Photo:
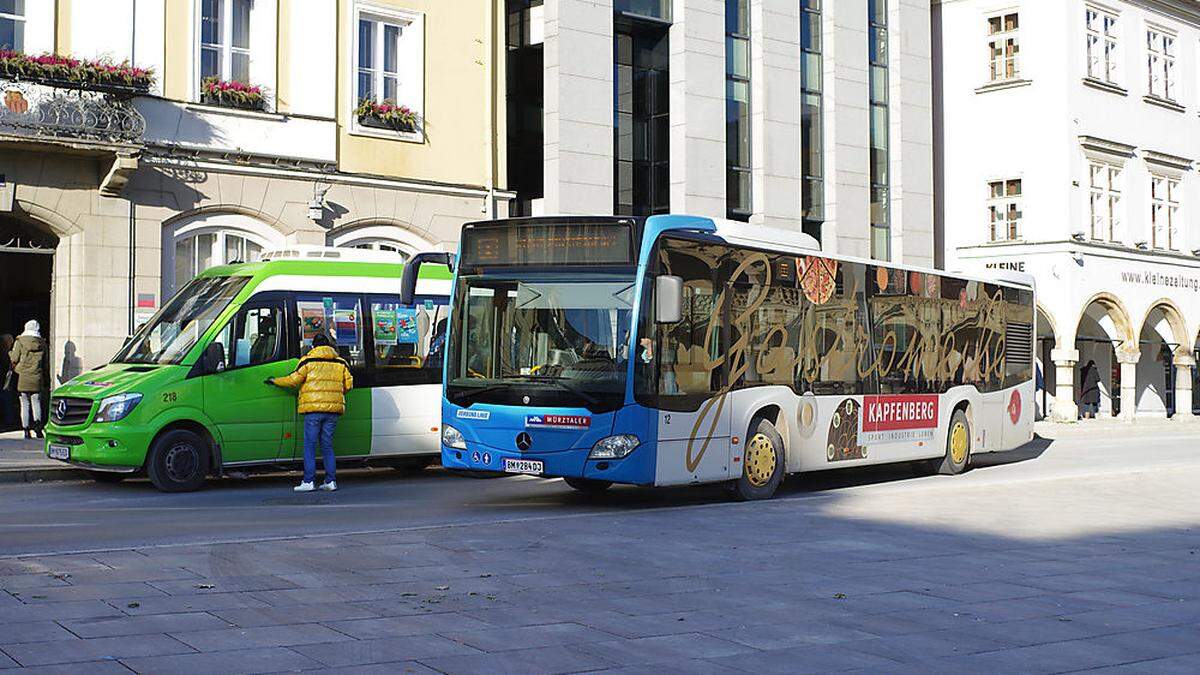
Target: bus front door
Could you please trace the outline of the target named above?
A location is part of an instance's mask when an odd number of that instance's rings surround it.
[[[221,458],[224,464],[243,462],[266,461],[291,456],[295,441],[291,433],[295,417],[295,392],[265,384],[263,380],[288,374],[290,370],[284,336],[284,312],[282,303],[259,303],[245,305],[207,348],[222,351],[222,359],[215,372],[204,376],[204,404],[207,415],[215,424],[221,440]]]

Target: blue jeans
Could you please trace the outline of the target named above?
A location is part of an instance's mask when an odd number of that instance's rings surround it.
[[[335,458],[333,444],[334,434],[340,415],[332,413],[306,413],[304,423],[304,437],[303,441],[304,457],[304,482],[311,482],[315,481],[316,461],[316,447],[319,441],[322,451],[325,482],[332,482],[336,480],[335,473]]]

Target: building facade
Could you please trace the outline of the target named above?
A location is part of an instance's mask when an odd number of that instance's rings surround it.
[[[235,260],[253,260],[266,249],[302,244],[378,248],[401,252],[454,247],[462,222],[507,214],[503,92],[492,86],[502,74],[503,19],[489,0],[276,0],[27,0],[0,4],[0,168],[0,333],[16,332],[28,317],[43,320],[53,349],[53,384],[110,358],[127,334],[187,280],[206,267]]]
[[[919,0],[505,0],[509,186],[516,194],[514,212],[528,214],[650,214],[670,211],[739,220],[813,234],[829,252],[933,266],[932,117],[929,2]]]
[[[935,82],[937,229],[947,268],[977,271],[1016,270],[1036,277],[1038,297],[1038,353],[1042,376],[1038,402],[1057,418],[1075,420],[1082,397],[1081,371],[1090,362],[1099,370],[1099,414],[1124,417],[1192,415],[1197,335],[1200,325],[1200,180],[1195,173],[1200,144],[1200,4],[1192,0],[1035,0],[935,0],[933,7]]]

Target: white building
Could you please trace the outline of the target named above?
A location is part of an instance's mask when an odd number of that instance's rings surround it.
[[[921,264],[933,264],[932,118],[929,1],[917,0],[508,0],[508,56],[509,187],[516,192],[515,213],[646,214],[669,211],[735,219],[814,234],[828,251]]]
[[[1056,418],[1075,419],[1081,366],[1093,360],[1100,371],[1100,413],[1125,417],[1191,414],[1194,352],[1200,321],[1200,184],[1195,168],[1200,149],[1200,3],[1191,0],[933,0],[935,80],[937,223],[947,269],[999,268],[1022,269],[1038,278],[1039,355],[1045,371],[1046,400]]]

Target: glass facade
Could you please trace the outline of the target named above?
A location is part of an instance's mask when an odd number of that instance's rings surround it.
[[[614,9],[616,13],[656,19],[664,21],[670,21],[672,0],[614,0]]]
[[[824,182],[823,87],[823,75],[822,10],[821,0],[801,0],[800,34],[801,60],[801,115],[802,227],[804,232],[820,240],[822,225],[824,221]]]
[[[619,215],[648,215],[668,212],[670,208],[669,171],[669,56],[668,25],[657,22],[630,20],[619,15],[615,27],[614,82],[614,214]]]
[[[752,211],[752,187],[750,133],[750,31],[748,7],[748,0],[726,0],[726,139],[727,161],[727,217],[735,220],[748,221]]]
[[[889,129],[888,27],[887,22],[888,5],[887,0],[867,0],[868,6],[869,38],[870,158],[870,201],[871,257],[880,260],[890,260]]]

